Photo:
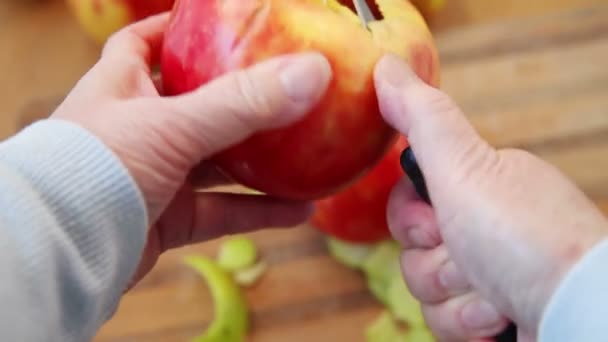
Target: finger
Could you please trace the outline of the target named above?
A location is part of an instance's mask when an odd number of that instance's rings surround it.
[[[447,251],[444,244],[436,248],[428,250],[422,249],[406,250],[402,252],[401,259],[401,266],[404,277],[412,294],[421,301],[427,303],[438,303],[446,300],[451,297],[457,296],[469,292],[471,288],[470,284],[464,275],[454,264],[449,258]]]
[[[449,300],[436,305],[423,305],[422,310],[427,324],[440,341],[467,341],[477,339],[483,339],[496,335],[505,329],[509,321],[503,316],[488,302],[479,297],[476,293],[468,293],[468,294],[453,298]]]
[[[437,272],[441,265],[448,261],[448,255],[445,247],[442,245],[434,249],[415,249],[403,251],[401,255],[401,266],[404,277],[410,291],[414,297],[424,303],[435,303],[443,301],[449,297],[448,293],[441,285],[437,277]]]
[[[192,235],[194,240],[199,241],[226,235],[247,232],[263,228],[280,228],[296,226],[306,221],[313,211],[310,203],[306,202],[284,200],[262,195],[208,193],[199,195],[196,201]]]
[[[157,73],[152,73],[151,78],[155,88],[158,94],[162,95],[160,96],[164,95],[164,92],[162,79],[162,75],[159,72]]]
[[[195,188],[208,188],[217,186],[233,184],[235,182],[226,175],[216,166],[211,163],[207,162],[203,162],[196,167],[192,170],[189,176],[189,183]]]
[[[160,53],[164,36],[164,32],[169,22],[170,16],[169,12],[164,13],[148,17],[138,22],[129,25],[114,33],[107,41],[102,52],[102,57],[123,58],[136,58],[143,64],[149,66],[158,63],[160,57]]]
[[[444,93],[420,80],[412,70],[398,57],[388,55],[379,62],[375,71],[375,80],[382,114],[386,121],[407,137],[416,155],[422,171],[426,175],[430,196],[434,197],[436,190],[446,190],[444,185],[454,177],[467,177],[471,170],[481,168],[496,161],[497,156],[486,142],[482,140],[455,103]]]
[[[129,291],[153,268],[157,261],[162,248],[159,233],[155,230],[151,230],[147,238],[147,242],[145,246],[144,250],[140,259],[140,263],[133,276],[130,282],[125,289],[124,292],[125,293]]]
[[[227,235],[242,233],[269,228],[284,228],[293,227],[306,221],[312,212],[311,204],[305,202],[281,200],[267,196],[221,193],[190,193],[194,198],[188,213],[188,220],[184,220],[185,212],[174,211],[175,217],[171,220],[166,220],[163,224],[161,235],[163,251],[168,249],[205,241]],[[186,210],[182,205],[180,210]]]
[[[331,68],[328,61],[322,55],[315,53],[307,53],[273,58],[247,69],[227,74],[190,93],[163,99],[164,104],[176,125],[181,124],[179,137],[187,137],[181,141],[182,149],[197,152],[190,157],[196,162],[206,159],[216,153],[244,140],[251,135],[259,131],[286,126],[299,120],[317,104],[327,89],[331,76]],[[175,115],[181,115],[180,120],[175,120]],[[173,144],[179,145],[180,141]]]
[[[438,246],[441,242],[441,238],[433,210],[430,206],[418,197],[412,184],[407,178],[403,178],[394,188],[390,196],[387,206],[387,220],[389,228],[394,239],[398,241],[404,248],[432,248]]]
[[[529,334],[525,332],[520,329],[518,329],[518,332],[517,341],[522,342],[535,342],[536,340],[536,338],[532,335],[534,334]]]

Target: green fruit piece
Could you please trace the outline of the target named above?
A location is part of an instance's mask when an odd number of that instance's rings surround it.
[[[406,342],[405,335],[400,329],[389,312],[384,311],[367,327],[365,333],[367,342]]]
[[[388,292],[391,281],[395,274],[400,274],[400,266],[399,257],[400,251],[398,245],[392,241],[387,241],[379,244],[373,249],[364,261],[361,267],[367,278],[367,284],[369,289],[376,298],[385,305],[389,305]]]
[[[387,306],[389,305],[388,300],[388,295],[387,284],[382,279],[376,278],[367,278],[367,285],[368,289],[371,293],[382,305]]]
[[[389,312],[383,312],[366,328],[366,340],[369,342],[387,342],[392,341],[394,337],[398,332],[396,331],[396,327],[391,316]]]
[[[184,263],[193,268],[206,280],[214,301],[214,319],[203,334],[196,338],[194,342],[241,342],[245,340],[249,324],[248,317],[248,312],[245,298],[239,286],[235,283],[230,274],[223,269],[215,262],[209,258],[196,256],[189,256],[184,259]]]
[[[367,256],[361,266],[367,276],[376,278],[378,277],[385,278],[395,273],[400,271],[400,260],[399,262],[400,251],[399,247],[393,240],[382,242],[375,246]]]
[[[400,273],[397,273],[393,275],[389,285],[386,297],[386,303],[391,312],[398,321],[406,323],[411,327],[426,327],[420,304],[412,295],[407,286]]]
[[[406,333],[405,340],[405,341],[410,342],[435,342],[436,340],[435,338],[430,331],[431,330],[420,328],[415,328],[410,330]]]
[[[261,261],[250,267],[237,271],[233,273],[234,280],[240,285],[245,286],[250,286],[254,284],[263,274],[267,268],[267,264],[265,262]]]
[[[342,241],[334,238],[328,237],[327,242],[329,253],[339,262],[350,268],[358,269],[361,268],[366,258],[372,250],[374,245],[356,244]]]
[[[253,266],[257,258],[257,249],[253,241],[243,236],[237,236],[229,239],[222,244],[219,251],[217,259],[218,264],[227,271],[233,272]]]
[[[436,340],[429,329],[417,327],[405,326],[399,324],[391,313],[387,311],[383,311],[371,324],[367,326],[365,333],[367,342],[435,342]]]

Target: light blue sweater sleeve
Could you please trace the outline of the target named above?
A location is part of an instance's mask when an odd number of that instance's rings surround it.
[[[608,240],[604,240],[593,248],[570,270],[553,295],[546,308],[539,330],[539,342],[603,342],[608,341]]]
[[[119,299],[135,271],[146,240],[148,223],[144,202],[137,186],[117,157],[91,134],[74,124],[57,120],[45,120],[34,124],[0,145],[0,341],[89,341],[99,328],[116,310]]]
[[[57,120],[45,120],[34,124],[0,145],[0,341],[89,341],[99,328],[113,313],[124,290],[135,271],[146,240],[148,224],[145,204],[137,186],[117,157],[92,135],[74,124]],[[587,254],[568,274],[553,296],[544,314],[539,333],[540,342],[608,341],[608,246],[608,241],[604,241]]]

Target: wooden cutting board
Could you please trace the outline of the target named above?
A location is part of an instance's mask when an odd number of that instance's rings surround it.
[[[608,214],[608,5],[597,5],[576,10],[451,31],[436,36],[442,59],[443,89],[452,95],[484,137],[497,146],[524,148],[553,163],[568,175]],[[252,315],[251,341],[364,341],[364,327],[375,318],[381,309],[367,291],[361,276],[339,265],[328,256],[322,236],[307,225],[291,230],[274,230],[252,234],[270,267],[258,284],[246,291]],[[214,255],[220,240],[170,252],[163,256],[154,271],[125,297],[116,315],[102,330],[96,338],[97,342],[158,341],[186,341],[200,333],[213,314],[213,305],[203,282],[189,269],[181,265],[181,257],[192,253]]]

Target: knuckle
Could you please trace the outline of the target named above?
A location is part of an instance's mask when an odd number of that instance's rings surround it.
[[[433,112],[440,113],[451,113],[459,111],[457,104],[453,100],[450,96],[436,88],[427,87],[425,90],[427,92],[426,97],[430,107],[434,109]]]
[[[476,182],[480,174],[493,170],[500,165],[500,159],[494,148],[479,136],[472,125],[465,122],[464,115],[452,98],[438,89],[430,87],[419,88],[412,94],[412,98],[425,99],[417,103],[424,108],[419,108],[424,115],[415,116],[418,121],[424,121],[428,124],[419,127],[441,128],[437,131],[433,131],[432,134],[444,134],[445,139],[449,139],[450,143],[441,145],[442,152],[449,160],[444,160],[445,164],[455,166],[451,175],[453,184],[464,184],[470,182]]]
[[[477,182],[479,179],[479,175],[489,175],[493,172],[501,167],[501,159],[498,154],[493,152],[488,144],[478,141],[468,140],[462,139],[466,142],[459,148],[461,152],[454,155],[455,160],[453,165],[459,165],[459,171],[454,174],[461,178],[456,180],[459,183],[464,184],[472,182]]]
[[[412,106],[411,111],[421,113],[417,115],[412,115],[413,120],[412,125],[418,127],[415,138],[432,135],[444,137],[442,143],[437,144],[436,153],[444,156],[443,161],[444,165],[451,165],[454,170],[450,174],[459,183],[469,180],[470,176],[477,175],[479,170],[494,166],[496,162],[496,152],[486,141],[481,138],[472,125],[468,122],[457,104],[449,96],[438,89],[431,87],[417,87],[408,94]],[[420,161],[425,161],[423,156]]]
[[[402,218],[402,212],[404,204],[400,201],[400,197],[395,188],[392,194],[389,198],[387,205],[387,209],[386,214],[387,225],[391,233],[394,237],[399,236],[403,226],[401,218]],[[404,241],[399,241],[402,243]]]
[[[444,299],[444,297],[438,287],[436,280],[435,271],[428,262],[424,262],[428,253],[421,254],[416,251],[411,251],[409,252],[404,252],[402,256],[402,268],[405,281],[412,295],[420,301],[424,303],[435,303]]]
[[[518,166],[527,165],[532,161],[539,160],[536,156],[530,152],[522,149],[512,148],[506,148],[499,151],[498,155],[503,159],[509,160],[511,164]]]
[[[107,39],[101,52],[102,57],[112,54],[126,54],[131,51],[135,51],[137,55],[143,55],[148,48],[148,45],[134,33],[131,26],[127,26],[111,34]]]
[[[421,308],[424,319],[427,325],[430,329],[435,337],[440,341],[454,341],[454,335],[450,328],[450,326],[447,321],[443,318],[439,308],[434,306],[430,305],[423,304]]]
[[[422,303],[426,303],[431,304],[432,302],[428,300],[427,296],[424,292],[423,286],[421,286],[421,282],[419,280],[419,276],[415,275],[412,271],[408,271],[404,270],[404,280],[412,296]]]
[[[234,88],[237,94],[239,101],[240,108],[237,112],[241,117],[241,119],[246,121],[250,125],[257,125],[261,122],[269,122],[274,116],[275,112],[273,102],[266,92],[263,91],[258,85],[251,73],[247,71],[239,71],[234,74],[233,80],[234,84]]]
[[[426,86],[419,86],[408,90],[407,96],[412,99],[411,103],[414,103],[421,107],[424,107],[425,116],[439,116],[443,117],[447,114],[459,111],[458,107],[451,97],[439,89],[424,85]]]
[[[125,30],[124,28],[122,29],[117,31],[113,33],[107,38],[102,50],[102,56],[106,56],[107,55],[115,48],[121,45],[124,39]]]
[[[420,129],[426,130],[420,134],[437,134],[439,130],[451,129],[452,133],[454,129],[458,129],[463,136],[460,138],[465,138],[474,133],[473,129],[462,122],[464,114],[461,111],[459,107],[450,96],[443,92],[439,89],[427,86],[413,88],[408,94],[408,102],[411,106],[410,110],[412,113],[412,124]],[[450,139],[455,139],[455,137],[450,137]]]

